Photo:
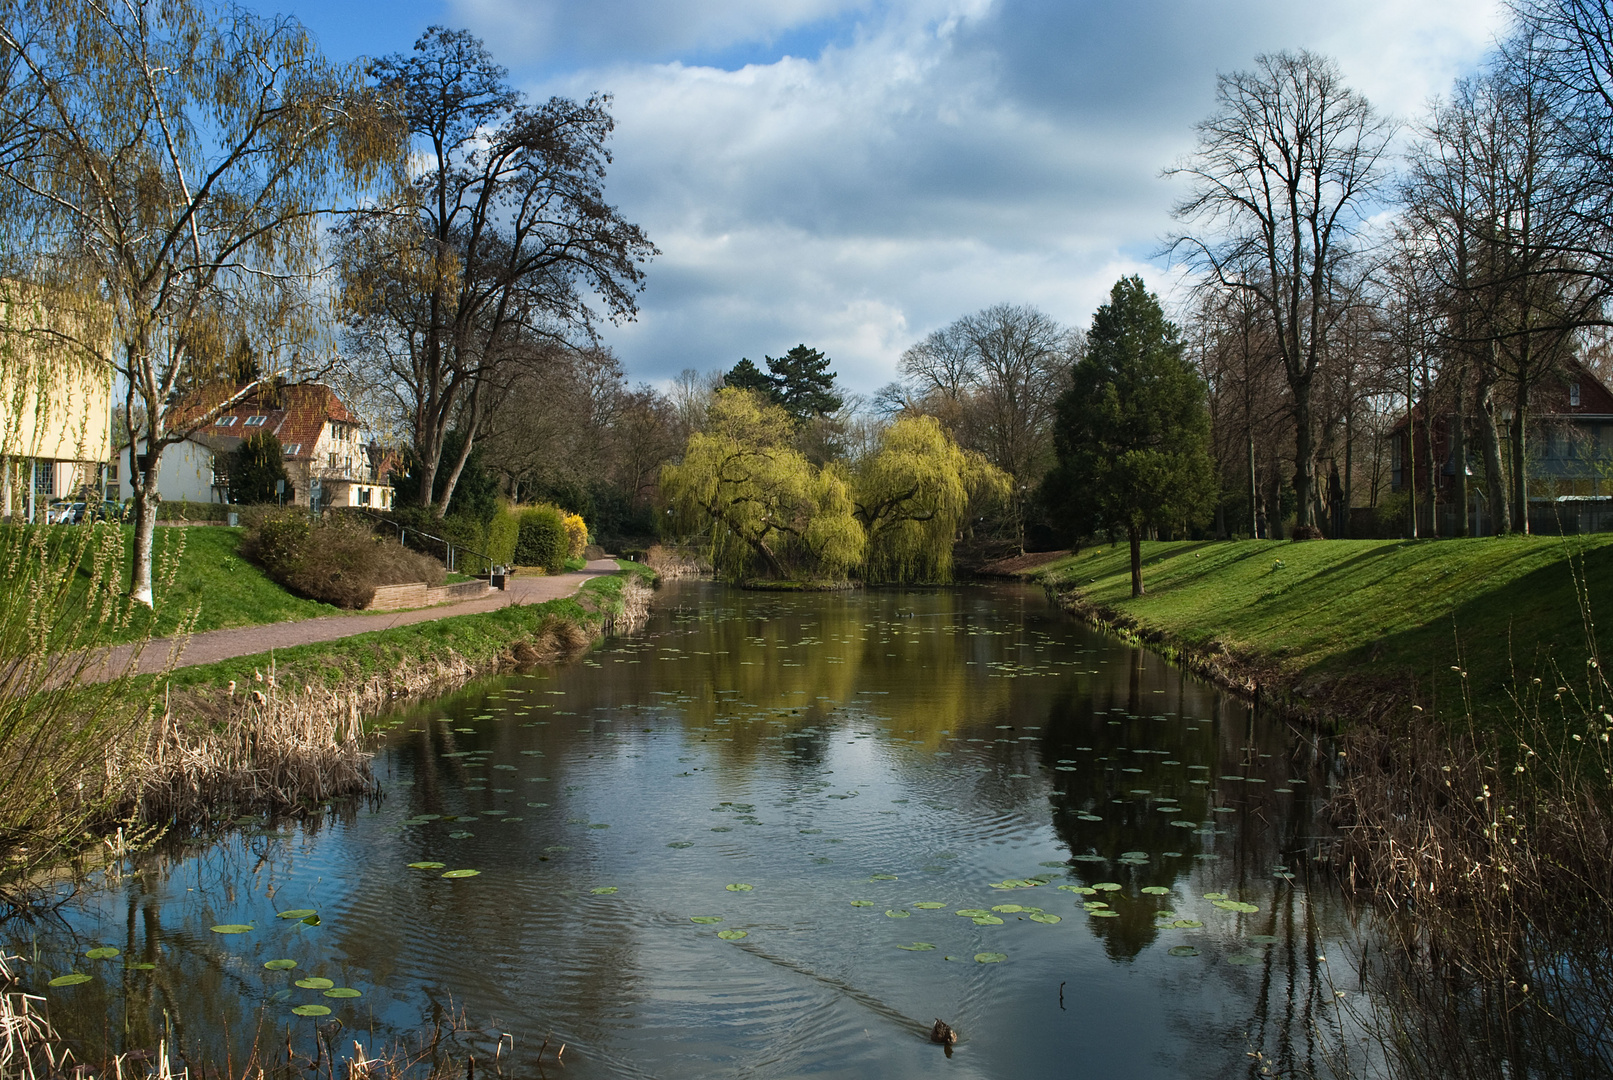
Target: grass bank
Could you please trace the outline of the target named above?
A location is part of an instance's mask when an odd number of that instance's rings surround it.
[[[1346,718],[1410,706],[1465,715],[1468,703],[1481,720],[1513,714],[1512,691],[1534,677],[1583,680],[1591,653],[1580,590],[1592,608],[1613,602],[1613,536],[1559,538],[1521,537],[1428,541],[1310,541],[1156,542],[1143,544],[1144,597],[1130,598],[1129,555],[1124,546],[1088,549],[1045,566],[1031,574],[1056,592],[1068,607],[1178,657],[1190,666],[1233,686],[1271,696],[1299,711],[1326,711]],[[1599,650],[1612,641],[1604,631],[1596,637]]]

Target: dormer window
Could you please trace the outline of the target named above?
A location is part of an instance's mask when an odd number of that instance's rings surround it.
[[[300,454],[302,447],[300,443],[290,443],[283,446],[283,456],[296,456]]]
[[[220,417],[216,422],[217,427],[231,427],[235,425],[238,418],[232,415]]]
[[[266,422],[267,416],[261,414],[247,417],[244,422],[244,426],[253,427],[263,426]]]
[[[1580,385],[1576,382],[1569,385],[1569,403],[1571,407],[1579,407],[1581,403]]]

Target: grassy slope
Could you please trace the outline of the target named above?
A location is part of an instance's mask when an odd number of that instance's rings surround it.
[[[1272,659],[1294,683],[1355,673],[1377,680],[1417,677],[1426,700],[1431,675],[1436,693],[1450,701],[1457,687],[1451,665],[1461,661],[1480,709],[1502,705],[1514,678],[1546,673],[1553,659],[1566,679],[1582,684],[1588,649],[1570,568],[1570,555],[1582,560],[1592,609],[1613,604],[1613,536],[1561,538],[1524,537],[1411,542],[1387,541],[1152,543],[1143,545],[1145,597],[1130,599],[1128,554],[1124,546],[1087,550],[1042,569],[1060,575],[1089,601],[1121,611],[1183,643],[1200,646],[1217,640],[1233,651]],[[1601,650],[1613,643],[1605,629],[1597,637]]]
[[[531,637],[547,618],[554,616],[581,623],[597,621],[591,610],[608,610],[615,605],[628,577],[640,576],[653,581],[654,571],[635,563],[620,563],[624,576],[590,578],[577,595],[533,605],[514,605],[482,613],[463,615],[279,651],[271,657],[281,683],[337,686],[348,679],[363,678],[413,663],[426,664],[450,652],[477,663],[489,662],[503,654],[516,641]],[[147,676],[142,681],[165,682],[178,689],[224,685],[233,680],[246,684],[267,667],[270,656],[260,655],[183,668],[165,677]]]
[[[165,526],[157,529],[154,541],[156,592],[155,636],[168,636],[190,611],[199,609],[194,630],[199,631],[298,620],[340,613],[338,608],[292,595],[236,553],[242,529],[213,526]],[[143,635],[150,616],[143,616],[116,640],[134,640]],[[171,553],[183,550],[171,582],[167,576]],[[125,528],[125,552],[132,550],[132,528]]]

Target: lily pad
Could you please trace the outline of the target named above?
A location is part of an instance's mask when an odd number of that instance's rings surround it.
[[[589,891],[594,895],[608,895],[618,893],[618,887],[614,886],[602,886],[593,888]]]
[[[947,905],[941,902],[935,902],[928,901],[924,902],[917,902],[911,905],[914,908],[922,910],[935,910],[944,909]]]
[[[1108,882],[1102,882],[1093,884],[1092,888],[1100,892],[1112,892],[1121,890],[1123,886],[1118,883]]]
[[[976,925],[983,926],[1004,925],[1004,920],[996,916],[990,915],[977,917],[972,920]]]
[[[1097,890],[1086,886],[1072,885],[1061,885],[1057,887],[1060,891],[1069,891],[1081,895],[1096,895]]]
[[[748,937],[748,932],[744,930],[723,930],[718,932],[717,936],[721,939],[726,940],[738,940]]]
[[[723,918],[719,916],[695,916],[689,918],[692,923],[707,925],[723,922]]]
[[[1219,900],[1213,902],[1213,906],[1225,910],[1238,913],[1252,914],[1259,911],[1259,907],[1253,904],[1232,900]]]
[[[325,1006],[319,1005],[301,1005],[293,1008],[291,1012],[295,1015],[307,1017],[319,1017],[331,1015],[331,1009]]]
[[[211,931],[220,934],[237,934],[249,932],[256,928],[248,924],[219,924],[211,927]]]
[[[472,877],[480,875],[481,871],[473,869],[456,869],[445,872],[441,877],[449,879],[460,879]]]
[[[1119,913],[1112,910],[1093,910],[1088,913],[1095,917],[1119,917]]]
[[[1251,943],[1261,945],[1271,945],[1278,944],[1280,940],[1277,936],[1260,934],[1262,935],[1251,935],[1246,939]]]
[[[321,923],[320,917],[316,914],[311,914],[299,920],[300,923],[310,926],[319,926]]]
[[[732,892],[746,892],[753,891],[754,887],[752,884],[744,883],[733,883],[725,886],[726,890]]]
[[[1214,901],[1218,901],[1227,899],[1227,895],[1219,892],[1210,892],[1203,894],[1204,899]]]
[[[362,992],[356,989],[343,987],[337,987],[325,991],[323,995],[328,998],[339,999],[350,999],[362,997]]]
[[[1119,857],[1122,859],[1135,860],[1145,860],[1150,857],[1147,852],[1137,851],[1123,852]]]
[[[1176,929],[1195,929],[1203,927],[1202,921],[1191,919],[1177,919],[1170,926]]]
[[[82,984],[93,981],[93,977],[87,974],[79,973],[72,973],[56,977],[47,982],[49,987],[63,987]]]
[[[289,920],[300,920],[316,913],[314,909],[292,909],[283,911],[277,913],[277,918]]]
[[[867,900],[852,900],[849,905],[856,907],[871,907],[876,906],[875,902]]]
[[[1020,913],[1026,910],[1023,906],[1016,904],[1005,904],[1001,905],[994,905],[991,910],[998,913]]]
[[[666,847],[674,849],[686,849],[694,846],[693,842],[687,841],[675,841],[667,844]]]
[[[303,989],[322,990],[333,988],[335,984],[332,980],[321,977],[311,977],[297,980],[294,985]]]
[[[955,914],[962,917],[977,918],[988,916],[991,913],[983,909],[973,908],[969,909],[958,909]]]
[[[1169,888],[1162,886],[1148,886],[1142,888],[1140,892],[1147,895],[1167,895],[1171,892]]]
[[[297,967],[297,962],[292,959],[275,959],[265,962],[262,966],[268,970],[290,970]]]
[[[120,950],[112,947],[98,947],[87,950],[84,955],[90,959],[109,959],[120,955]]]
[[[1088,901],[1083,903],[1083,908],[1089,911],[1102,910],[1110,907],[1107,903],[1099,901]]]
[[[1195,957],[1200,955],[1200,951],[1196,947],[1185,945],[1173,947],[1168,950],[1168,955],[1175,957]]]
[[[1053,868],[1064,868],[1067,864],[1062,861],[1043,861],[1038,864],[1039,866]]]
[[[877,874],[872,876],[867,880],[872,881],[891,881],[898,880],[898,876],[891,874]]]
[[[1032,913],[1027,917],[1032,921],[1044,924],[1056,924],[1062,921],[1061,916],[1048,913]]]
[[[887,918],[906,918],[910,917],[910,912],[899,909],[888,909],[884,912]]]
[[[468,831],[458,831],[449,834],[449,839],[464,839],[473,837],[474,834]]]
[[[997,963],[1007,960],[1006,954],[995,952],[982,952],[974,955],[974,960],[978,963]]]
[[[134,971],[153,971],[157,969],[155,963],[141,962],[127,963],[124,966],[125,970]]]
[[[408,863],[409,868],[422,869],[441,869],[445,868],[446,864],[441,862],[424,861]]]
[[[907,951],[932,951],[936,949],[935,944],[920,942],[914,942],[913,944],[904,946],[898,946],[898,948]]]

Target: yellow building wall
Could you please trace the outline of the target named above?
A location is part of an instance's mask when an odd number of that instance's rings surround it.
[[[80,462],[104,462],[110,459],[111,372],[83,350],[51,334],[52,324],[68,321],[12,284],[0,282],[0,456]]]

